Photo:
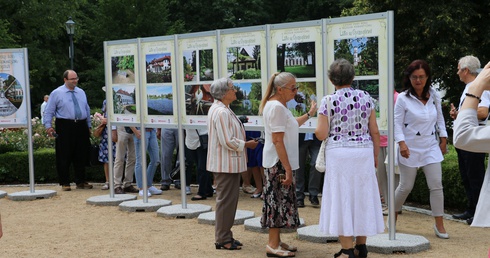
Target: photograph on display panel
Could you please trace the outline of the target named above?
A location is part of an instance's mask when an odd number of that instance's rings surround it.
[[[262,98],[261,83],[259,82],[242,83],[234,82],[234,87],[236,91],[236,100],[231,103],[230,107],[236,115],[250,115],[257,116],[259,111],[260,102]]]
[[[378,37],[362,37],[360,38],[354,38],[335,40],[334,43],[334,53],[335,59],[343,58],[349,61],[354,65],[356,76],[379,75],[378,60]]]
[[[209,109],[214,101],[213,97],[211,96],[210,89],[211,84],[199,84],[197,85],[185,85],[185,97],[186,115],[207,115]]]
[[[147,54],[145,60],[146,58],[146,73],[147,83],[172,83],[171,66],[171,53],[162,53],[160,54]]]
[[[261,79],[261,74],[260,45],[256,45],[252,46],[248,46],[234,47],[227,48],[227,76],[233,80],[252,79]]]
[[[129,55],[127,56],[115,56],[111,57],[112,80],[112,84],[128,84],[135,83],[134,64],[134,55]]]
[[[294,74],[298,78],[312,78],[316,77],[315,61],[315,42],[305,42],[301,43],[282,43],[277,45],[277,70],[281,72],[289,72]]]
[[[146,93],[147,95],[148,115],[173,115],[173,97],[172,86],[152,85],[147,87]]]
[[[376,113],[376,117],[380,118],[379,93],[379,80],[354,80],[352,86],[353,88],[363,90],[370,94],[371,99],[372,98]]]
[[[295,117],[303,115],[307,112],[310,106],[312,101],[317,101],[316,90],[316,82],[297,82],[298,91],[296,93],[295,97],[291,100],[286,103],[286,107],[290,110]]]
[[[203,50],[183,50],[183,59],[184,81],[187,82],[214,81],[213,60],[213,49],[205,49]]]
[[[0,73],[0,116],[2,117],[9,116],[17,112],[18,108],[21,106],[24,96],[23,88],[22,86],[15,77],[9,74],[5,73]]]
[[[114,114],[136,114],[137,109],[136,105],[135,96],[135,86],[112,86],[112,90]]]

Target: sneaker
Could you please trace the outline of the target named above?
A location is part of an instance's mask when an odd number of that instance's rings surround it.
[[[89,184],[85,182],[83,183],[81,183],[76,185],[76,189],[92,189],[93,187],[94,186]]]
[[[127,187],[123,188],[123,191],[126,193],[138,193],[139,191],[138,189],[131,185],[130,185]]]
[[[101,190],[108,190],[109,188],[109,183],[107,182],[102,186]]]
[[[63,185],[62,187],[62,191],[71,191],[71,189],[70,185]]]
[[[191,195],[192,194],[191,191],[190,186],[186,186],[186,195]]]
[[[160,195],[162,194],[162,190],[160,190],[153,186],[152,186],[148,188],[149,193],[151,193],[153,195]]]
[[[170,189],[170,185],[162,184],[160,189],[162,190],[160,191],[166,191]]]
[[[144,192],[143,194],[143,190],[139,190],[139,196],[143,196]],[[147,195],[148,193],[148,197],[151,197],[153,195],[148,191]]]
[[[116,195],[117,194],[125,194],[125,191],[120,187],[116,187],[114,191]]]

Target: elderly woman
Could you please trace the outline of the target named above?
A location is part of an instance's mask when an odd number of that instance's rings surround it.
[[[477,111],[483,92],[490,90],[490,61],[480,73],[470,86],[468,86],[465,100],[462,105],[454,124],[454,145],[458,148],[473,152],[490,152],[490,127],[486,126],[479,126]],[[490,213],[490,167],[488,167],[480,194],[471,226],[482,227],[490,227],[490,216],[487,215]]]
[[[261,224],[263,228],[269,227],[269,240],[266,246],[266,254],[270,257],[293,257],[297,251],[296,247],[280,242],[280,228],[296,229],[300,224],[297,208],[296,189],[293,172],[299,168],[298,137],[298,128],[316,113],[316,103],[313,102],[310,110],[302,116],[295,118],[285,104],[294,98],[298,90],[295,76],[287,72],[273,74],[269,81],[266,92],[259,109],[263,116],[265,131],[265,143],[263,151],[263,166],[265,170],[264,203],[262,213]]]
[[[425,174],[428,187],[430,191],[430,205],[435,222],[433,229],[437,237],[445,239],[449,238],[443,224],[444,204],[444,199],[442,181],[442,172],[441,163],[446,152],[446,142],[447,134],[441,107],[441,99],[435,90],[431,88],[431,71],[429,65],[423,60],[415,60],[405,70],[403,81],[405,91],[400,94],[395,105],[394,116],[394,127],[395,141],[399,146],[400,156],[398,161],[400,174],[400,181],[395,193],[395,211],[401,211],[403,204],[413,188],[418,168],[422,168]],[[435,138],[439,132],[439,139]]]
[[[242,243],[234,239],[231,227],[233,226],[238,202],[240,183],[240,173],[247,171],[247,161],[245,148],[255,148],[257,144],[255,140],[246,141],[245,131],[241,122],[229,106],[236,98],[236,91],[231,80],[227,78],[222,78],[213,82],[211,86],[211,94],[214,98],[214,102],[210,108],[208,114],[208,145],[209,151],[207,157],[207,170],[214,174],[217,195],[216,200],[215,249],[241,250]]]
[[[315,132],[318,139],[322,140],[328,138],[325,154],[326,166],[319,226],[319,230],[330,235],[338,235],[342,249],[333,257],[367,257],[368,251],[366,245],[367,236],[375,235],[384,231],[383,217],[375,169],[377,166],[380,140],[373,100],[367,92],[351,88],[355,73],[353,65],[345,59],[337,59],[331,65],[328,71],[328,77],[337,90],[332,94],[324,97],[319,108],[318,123]],[[354,248],[354,235],[356,244]]]

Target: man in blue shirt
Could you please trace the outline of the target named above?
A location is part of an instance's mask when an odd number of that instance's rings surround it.
[[[85,181],[85,166],[87,162],[87,155],[89,150],[91,129],[90,108],[84,91],[76,86],[79,79],[76,72],[72,70],[68,70],[63,73],[64,84],[52,91],[45,110],[43,123],[49,136],[56,137],[55,149],[56,151],[56,164],[59,181],[63,191],[71,191],[69,172],[70,166],[72,163],[75,173],[75,182],[78,189],[90,189],[94,187]],[[55,118],[55,125],[56,131],[52,126],[52,119]]]

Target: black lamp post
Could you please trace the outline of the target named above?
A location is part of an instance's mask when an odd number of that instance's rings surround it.
[[[66,22],[65,23],[67,34],[69,35],[70,41],[69,55],[71,62],[71,68],[73,71],[74,67],[73,63],[74,57],[74,51],[73,40],[73,36],[75,32],[75,23],[70,16],[68,21]]]

